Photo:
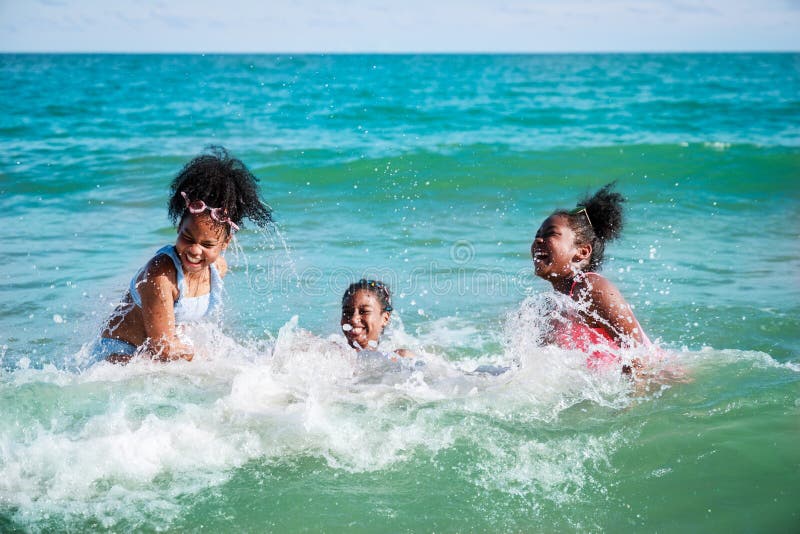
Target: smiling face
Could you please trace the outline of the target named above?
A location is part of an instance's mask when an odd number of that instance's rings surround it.
[[[178,237],[175,244],[177,253],[180,260],[184,273],[189,274],[201,272],[215,262],[221,253],[227,246],[230,239],[223,225],[215,222],[206,214],[187,214],[182,220],[178,230]]]
[[[356,348],[364,349],[377,347],[380,336],[384,328],[389,323],[390,312],[384,310],[378,298],[368,290],[362,289],[355,292],[342,306],[341,325],[348,344]]]
[[[591,253],[591,245],[586,244],[580,245],[575,242],[576,234],[570,227],[566,216],[559,214],[554,214],[547,218],[538,229],[535,239],[531,246],[531,251],[536,275],[549,281],[555,285],[558,281],[572,278],[586,266],[588,257]]]

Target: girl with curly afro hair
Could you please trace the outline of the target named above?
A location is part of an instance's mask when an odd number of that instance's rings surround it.
[[[136,354],[164,361],[193,358],[193,350],[178,338],[182,324],[213,318],[220,309],[227,266],[223,253],[245,218],[263,228],[271,222],[271,210],[260,198],[257,179],[239,159],[233,158],[223,147],[210,147],[207,152],[195,158],[185,165],[172,182],[168,204],[168,215],[177,228],[176,242],[159,249],[131,280],[129,289],[92,348],[94,361],[128,362]]]
[[[560,209],[553,212],[541,225],[531,246],[531,253],[536,275],[550,282],[555,290],[578,302],[578,317],[554,325],[554,342],[563,348],[578,349],[591,354],[589,366],[620,361],[617,352],[621,347],[650,346],[649,341],[630,307],[614,284],[597,272],[603,263],[606,243],[619,237],[623,227],[623,196],[614,190],[615,183],[609,183],[593,194],[579,201],[574,209]],[[623,365],[623,371],[629,374],[630,368]]]

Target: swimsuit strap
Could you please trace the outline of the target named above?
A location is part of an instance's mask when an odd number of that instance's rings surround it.
[[[175,251],[174,245],[166,245],[158,250],[153,256],[150,261],[155,258],[161,255],[166,255],[171,258],[176,269],[177,275],[177,280],[179,291],[179,298],[185,283],[183,279],[183,275],[179,260]],[[148,261],[145,265],[138,270],[131,280],[129,287],[129,292],[132,300],[137,306],[142,307],[142,302],[137,288],[138,280],[145,270],[150,262]]]
[[[210,289],[208,310],[205,315],[208,315],[219,312],[221,308],[223,298],[224,286],[224,281],[215,263],[210,266]]]
[[[594,272],[580,272],[575,278],[570,289],[569,296],[571,298],[573,297],[573,293],[576,285],[590,275],[593,275],[602,278],[602,275]],[[641,334],[644,346],[649,347],[653,345],[652,343],[642,328],[638,320],[634,317],[636,322],[635,326]],[[603,330],[604,335],[608,335],[603,328],[598,330]]]
[[[182,297],[188,290],[183,272],[181,263],[174,245],[168,245],[161,248],[156,254],[156,256],[161,255],[166,255],[170,257],[176,270],[176,278],[178,289],[178,296],[177,301],[181,300]]]
[[[602,278],[602,275],[594,272],[580,272],[575,277],[571,286],[569,293],[569,297],[573,297],[573,293],[575,288],[578,283],[584,281],[589,275],[593,275]]]
[[[224,288],[224,283],[218,269],[214,263],[210,267],[210,293],[207,295],[202,295],[198,297],[183,297],[188,291],[180,260],[174,245],[166,245],[158,250],[152,258],[155,258],[161,255],[166,255],[171,259],[176,270],[176,278],[178,290],[178,297],[176,303],[180,302],[184,298],[208,298],[208,308],[204,315],[217,312],[221,305],[222,301],[222,295]],[[130,282],[129,289],[131,297],[135,304],[141,307],[142,303],[137,287],[137,281],[147,266],[147,263],[134,276]]]

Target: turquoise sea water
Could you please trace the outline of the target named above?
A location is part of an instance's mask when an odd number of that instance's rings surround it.
[[[0,531],[125,530],[408,531],[635,531],[782,532],[800,527],[800,192],[800,54],[710,55],[380,56],[0,55],[0,221],[4,230],[0,260]],[[192,363],[89,366],[86,349],[136,270],[161,246],[175,239],[166,216],[167,186],[180,167],[210,143],[225,145],[258,175],[279,226],[265,235],[246,228],[228,257],[226,322],[197,328],[191,334],[200,354]],[[669,354],[657,368],[683,372],[683,379],[660,378],[638,388],[619,375],[586,370],[582,355],[537,345],[538,314],[550,287],[533,276],[528,247],[542,218],[613,179],[628,198],[624,238],[610,245],[604,273],[620,287],[646,330]],[[385,279],[394,290],[396,311],[386,343],[416,349],[425,365],[385,369],[358,360],[338,343],[338,299],[348,283],[364,275]],[[513,365],[498,377],[469,374],[481,364]]]

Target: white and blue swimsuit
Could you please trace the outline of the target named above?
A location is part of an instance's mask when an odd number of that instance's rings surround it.
[[[176,269],[178,296],[174,303],[174,313],[176,325],[194,322],[216,315],[221,309],[224,283],[216,265],[212,264],[210,268],[210,293],[194,297],[184,296],[188,291],[180,260],[178,256],[174,245],[167,245],[155,252],[154,259],[162,254],[170,257]],[[114,354],[134,355],[138,347],[130,343],[118,339],[101,337],[93,344],[92,351],[93,361],[100,361]],[[141,308],[142,302],[137,287],[138,280],[148,265],[144,265],[134,276],[129,285],[129,291],[132,301]]]

